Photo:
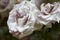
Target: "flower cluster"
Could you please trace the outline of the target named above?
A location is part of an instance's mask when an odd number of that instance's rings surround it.
[[[27,1],[23,1],[22,3],[18,4],[16,4],[10,13],[9,16],[7,23],[9,28],[9,32],[14,36],[18,38],[19,38],[19,39],[31,34],[33,31],[40,29],[44,26],[42,25],[46,25],[47,27],[47,25],[51,26],[51,23],[59,22],[60,20],[59,16],[60,18],[60,3],[55,3],[51,4],[49,3],[45,5],[44,2],[40,7],[40,11],[35,4],[31,2]]]

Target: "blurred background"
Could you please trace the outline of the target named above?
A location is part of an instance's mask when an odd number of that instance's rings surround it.
[[[60,23],[56,23],[51,25],[53,25],[52,28],[44,28],[43,26],[42,30],[34,31],[32,34],[22,39],[21,40],[60,40]],[[1,11],[3,9],[6,7],[4,3],[4,6],[3,5],[1,6],[1,4],[2,2],[1,2],[2,0],[0,0],[0,40],[20,40],[12,36],[11,34],[9,33],[8,26],[7,26],[7,20],[9,15],[9,13],[12,8],[11,9],[7,9],[6,11]],[[47,0],[47,2],[52,3],[54,2],[60,1],[60,0]],[[7,3],[6,3],[6,6],[8,4],[8,1],[6,0]],[[4,0],[3,1],[4,1]],[[45,1],[45,0],[44,1]],[[16,2],[17,3],[17,2]]]

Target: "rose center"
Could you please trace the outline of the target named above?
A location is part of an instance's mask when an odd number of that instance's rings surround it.
[[[51,14],[51,12],[53,12],[54,6],[51,6],[50,10],[48,11],[48,9],[45,9],[46,12],[43,12],[44,15],[48,15],[48,14]],[[48,12],[46,13],[46,12]],[[49,13],[47,14],[47,13]]]
[[[51,8],[49,12],[47,13],[51,13],[54,7],[52,5]]]

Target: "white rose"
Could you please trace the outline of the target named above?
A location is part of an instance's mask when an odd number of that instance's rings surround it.
[[[36,21],[35,17],[34,13],[35,15],[36,10],[38,10],[36,6],[35,5],[35,4],[30,3],[32,2],[25,1],[20,4],[16,4],[10,13],[9,16],[7,23],[9,28],[9,32],[13,34],[13,36],[15,36],[20,39],[21,38],[26,36],[32,33],[33,31],[38,29],[41,28],[41,24],[40,26],[35,25],[35,21]],[[17,35],[18,35],[18,36],[17,37]]]
[[[40,13],[37,13],[36,17],[38,18],[36,18],[38,22],[42,24],[51,26],[51,22],[52,23],[58,22],[59,24],[60,18],[60,3],[58,2],[57,4],[56,2],[52,4],[49,3],[45,4],[43,3],[40,8],[41,12],[40,10]]]

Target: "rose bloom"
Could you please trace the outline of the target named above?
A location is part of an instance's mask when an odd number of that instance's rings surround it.
[[[60,18],[60,3],[58,2],[54,2],[56,3],[50,4],[51,3],[43,4],[45,3],[41,4],[40,9],[40,13],[38,13],[36,14],[36,18],[38,22],[39,23],[43,24],[47,26],[51,27],[51,23],[53,23],[58,22],[59,24]]]
[[[42,25],[40,24],[36,24],[36,19],[34,14],[37,12],[38,12],[38,10],[36,6],[34,6],[36,5],[28,1],[25,1],[19,4],[16,4],[9,14],[9,17],[7,22],[9,29],[9,31],[11,34],[19,39],[20,39],[26,36],[31,34],[34,30],[41,29]],[[37,11],[36,12],[36,10],[37,10]]]

